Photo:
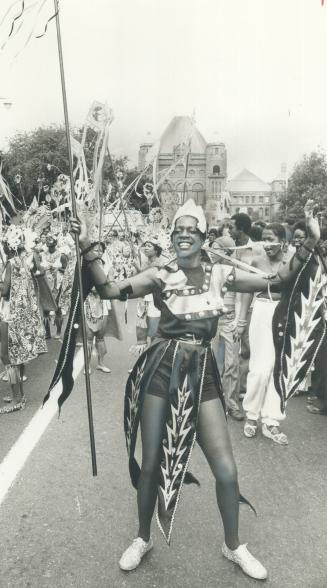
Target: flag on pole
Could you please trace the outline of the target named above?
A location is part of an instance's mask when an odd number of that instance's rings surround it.
[[[46,34],[49,24],[56,16],[51,0],[17,0],[13,1],[1,0],[0,17],[0,54],[5,52],[15,59],[25,48],[33,38],[41,38]]]

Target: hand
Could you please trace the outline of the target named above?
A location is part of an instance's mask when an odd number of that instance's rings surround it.
[[[70,220],[70,230],[73,234],[73,235],[77,234],[79,239],[79,243],[82,247],[87,241],[88,243],[88,236],[87,227],[83,217],[79,219],[72,217]]]
[[[304,208],[304,212],[305,214],[308,237],[312,239],[317,243],[320,238],[320,230],[318,218],[315,215],[314,210],[316,206],[313,200],[308,200]]]
[[[246,329],[247,323],[247,321],[241,320],[243,321],[239,321],[236,325],[236,338],[239,339],[241,338],[244,333]]]
[[[231,333],[232,331],[232,334],[234,342],[236,342],[239,340],[240,336],[238,330],[237,320],[235,318],[234,320],[230,322],[229,327]]]

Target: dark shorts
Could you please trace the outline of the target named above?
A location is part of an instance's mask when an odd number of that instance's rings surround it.
[[[152,395],[164,398],[168,398],[170,376],[174,353],[174,347],[170,346],[161,361],[158,368],[151,381],[149,387],[146,391],[146,393]],[[219,398],[218,384],[215,375],[215,367],[211,353],[208,353],[202,391],[201,402],[208,401],[214,399]]]

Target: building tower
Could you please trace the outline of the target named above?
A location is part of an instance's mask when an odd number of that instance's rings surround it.
[[[138,167],[139,171],[141,171],[145,168],[146,164],[146,158],[147,154],[152,147],[153,146],[153,142],[151,140],[151,133],[149,132],[148,131],[146,141],[140,144],[138,156]]]
[[[171,222],[177,208],[190,197],[204,209],[209,226],[216,224],[229,213],[229,195],[226,190],[227,172],[227,157],[225,144],[220,142],[208,143],[195,125],[190,135],[193,123],[189,116],[174,116],[160,137],[156,170],[159,178],[159,174],[163,174],[170,168],[169,173],[158,189],[163,214]],[[147,155],[153,144],[149,139],[140,145],[139,154],[139,170],[142,171],[146,165]],[[183,154],[188,153],[188,158],[183,160]]]
[[[209,225],[209,226],[215,224],[227,214],[225,199],[227,176],[227,154],[225,144],[220,142],[208,143],[206,147],[206,215]]]

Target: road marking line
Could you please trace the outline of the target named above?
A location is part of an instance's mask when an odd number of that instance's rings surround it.
[[[7,493],[13,484],[17,476],[22,469],[29,456],[37,444],[53,418],[58,412],[58,406],[57,402],[62,390],[61,381],[52,390],[50,398],[44,406],[39,408],[0,464],[0,505],[1,505]],[[74,362],[73,376],[75,380],[84,366],[84,357],[83,348],[77,352]]]

